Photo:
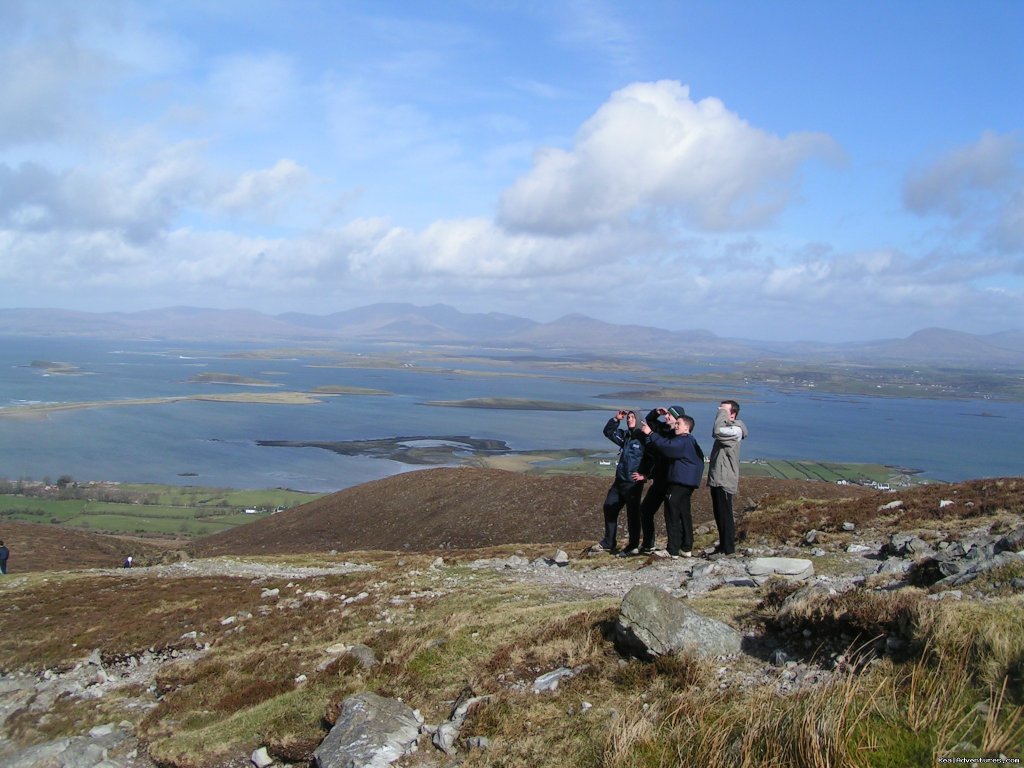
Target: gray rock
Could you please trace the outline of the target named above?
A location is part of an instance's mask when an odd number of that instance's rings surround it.
[[[912,562],[898,558],[890,558],[879,564],[876,573],[900,576],[909,572],[912,566]]]
[[[737,631],[722,622],[702,615],[660,588],[647,584],[634,587],[624,596],[616,626],[617,641],[629,651],[642,657],[653,657],[685,650],[705,656],[731,655],[740,652],[741,636]]]
[[[270,757],[266,747],[260,747],[251,754],[250,761],[256,768],[268,768],[275,761]]]
[[[999,539],[994,546],[994,554],[998,554],[1005,551],[1016,552],[1020,552],[1024,547],[1024,526],[1021,526],[1009,534]]]
[[[364,644],[354,644],[348,649],[347,654],[353,657],[362,668],[368,670],[373,668],[377,663],[377,659],[373,650]]]
[[[800,558],[763,557],[752,559],[747,565],[747,570],[750,576],[759,584],[763,583],[773,575],[782,577],[788,580],[797,581],[805,581],[811,578],[815,573],[812,561]]]
[[[459,736],[460,728],[455,724],[449,721],[440,724],[435,730],[432,736],[432,744],[446,754],[451,755],[456,752],[455,744]]]
[[[818,537],[818,530],[812,529],[805,534],[803,538],[803,543],[808,546],[813,545],[817,543]]]
[[[555,552],[555,553],[552,559],[553,563],[558,566],[567,566],[569,563],[569,557],[567,553],[560,549]]]
[[[533,692],[538,693],[550,690],[555,690],[560,682],[563,678],[570,677],[574,674],[572,669],[565,667],[561,667],[536,678],[533,684]]]
[[[856,530],[856,525],[852,522],[847,521],[843,522],[841,527],[843,531],[847,532],[851,532]]]
[[[933,585],[933,589],[948,589],[962,586],[973,580],[986,571],[1004,565],[1024,563],[1024,555],[1011,552],[1003,552],[997,555],[982,558],[968,564],[965,568],[938,581]]]
[[[314,752],[313,764],[318,768],[383,768],[414,749],[420,726],[411,707],[397,700],[385,698],[371,692],[363,692],[350,697],[344,701],[337,721],[327,736]]]
[[[457,704],[449,719],[435,729],[432,738],[432,743],[439,749],[450,755],[456,751],[455,744],[464,725],[467,716],[471,708],[480,703],[490,700],[491,696],[471,696]]]

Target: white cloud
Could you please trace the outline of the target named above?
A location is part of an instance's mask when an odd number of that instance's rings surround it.
[[[1022,150],[1022,143],[1016,135],[999,135],[986,131],[974,144],[958,148],[937,159],[930,164],[912,171],[908,176],[904,188],[904,201],[909,209],[919,214],[940,213],[955,217],[964,214],[971,204],[970,197],[975,192],[997,192],[1012,184],[1019,171],[1016,165]]]
[[[920,215],[938,214],[945,217],[955,225],[957,234],[976,234],[997,249],[1005,251],[1024,251],[1024,141],[1015,133],[1001,135],[991,131],[985,131],[976,142],[955,149],[909,173],[904,183],[903,202],[909,210]]]
[[[67,132],[81,129],[86,98],[101,77],[111,66],[111,62],[96,52],[83,48],[70,40],[63,40],[46,47],[18,46],[0,48],[0,102],[0,148],[21,144],[28,144],[51,140]]]
[[[616,92],[581,128],[570,152],[552,147],[537,154],[533,169],[502,194],[500,222],[511,229],[560,234],[583,231],[604,224],[621,224],[637,213],[652,212],[680,217],[685,223],[707,230],[732,230],[769,223],[791,200],[796,184],[796,171],[809,157],[836,153],[835,144],[823,134],[799,133],[781,139],[752,126],[713,98],[692,102],[688,88],[675,81],[636,83]]]
[[[292,160],[286,158],[280,160],[271,168],[245,172],[240,175],[231,187],[215,197],[212,202],[215,207],[232,214],[251,214],[255,213],[272,214],[274,206],[287,202],[286,198],[299,192],[311,182],[312,176],[309,171]]]
[[[168,229],[185,206],[204,197],[203,167],[199,157],[200,144],[185,142],[161,148],[152,156],[138,157],[127,151],[94,166],[78,166],[67,171],[55,172],[36,164],[24,163],[15,169],[0,163],[0,224],[31,230],[115,230],[131,241],[145,241]]]

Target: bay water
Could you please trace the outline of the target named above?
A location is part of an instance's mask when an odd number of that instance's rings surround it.
[[[301,355],[288,359],[249,359],[223,356],[248,349],[245,345],[56,338],[0,337],[0,410],[30,403],[100,402],[213,393],[275,391],[234,384],[198,383],[190,379],[204,372],[226,373],[276,383],[282,391],[306,391],[319,386],[344,386],[383,390],[385,395],[339,395],[310,406],[188,401],[140,405],[118,405],[53,412],[33,419],[0,415],[0,477],[43,479],[69,475],[78,480],[105,480],[248,488],[283,487],[325,493],[418,467],[378,458],[345,456],[317,448],[260,447],[258,440],[341,441],[416,436],[456,435],[503,440],[513,450],[578,448],[614,452],[600,430],[619,405],[643,412],[657,405],[683,405],[697,420],[696,435],[707,450],[717,402],[620,401],[599,395],[648,388],[650,375],[595,368],[536,376],[509,376],[527,366],[477,364],[478,376],[461,362],[458,372],[417,367],[371,368],[324,368],[322,359]],[[833,396],[738,385],[714,397],[736,396],[751,434],[743,446],[743,458],[880,463],[920,470],[924,477],[945,481],[1024,474],[1024,404],[977,400],[937,400]],[[593,410],[563,411],[451,408],[427,405],[426,401],[502,397],[584,404]],[[695,367],[664,361],[661,373],[681,376],[681,387]],[[53,373],[32,361],[70,363],[78,368],[73,375]]]

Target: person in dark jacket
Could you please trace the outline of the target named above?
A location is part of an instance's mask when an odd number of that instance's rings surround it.
[[[652,482],[643,498],[640,508],[642,539],[638,553],[649,554],[655,551],[656,541],[655,513],[663,506],[668,488],[667,475],[670,461],[654,448],[653,444],[647,443],[645,461],[648,471],[645,476],[634,478],[640,480],[650,479]],[[671,436],[676,415],[681,416],[686,414],[681,406],[674,406],[670,408],[654,408],[643,419],[653,432],[666,436]]]
[[[644,463],[646,437],[637,427],[637,419],[634,411],[619,411],[606,424],[603,431],[605,436],[620,447],[614,480],[608,491],[603,505],[604,525],[604,535],[598,545],[600,549],[610,552],[616,552],[618,517],[624,505],[627,510],[628,541],[625,551],[636,551],[639,547],[641,531],[640,505],[643,483],[634,478],[647,469]]]
[[[0,574],[7,574],[7,562],[10,554],[9,549],[5,544],[3,540],[0,540]]]
[[[668,489],[666,495],[666,526],[668,537],[667,551],[672,558],[692,556],[693,534],[691,499],[693,491],[700,486],[704,468],[704,454],[691,432],[695,423],[691,416],[683,415],[674,419],[672,436],[667,437],[651,432],[650,426],[645,423],[641,428],[648,436],[647,441],[670,461],[667,477]]]

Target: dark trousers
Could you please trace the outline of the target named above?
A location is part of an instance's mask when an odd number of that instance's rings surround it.
[[[619,514],[625,505],[627,511],[628,541],[627,548],[634,548],[638,546],[640,535],[640,504],[642,489],[642,483],[634,482],[624,483],[616,481],[609,489],[603,506],[604,518],[604,537],[601,541],[601,545],[609,549],[615,549]]]
[[[733,511],[733,494],[718,486],[710,486],[710,492],[714,516],[719,536],[719,543],[720,551],[726,554],[732,554],[735,550],[735,527]]]
[[[642,537],[641,548],[646,549],[654,549],[656,541],[655,518],[655,513],[665,500],[668,486],[666,481],[655,479],[643,499],[640,510]]]
[[[666,498],[667,502],[665,516],[668,539],[667,550],[670,555],[679,555],[681,551],[693,551],[693,529],[691,509],[691,497],[695,487],[675,484],[669,484]]]

